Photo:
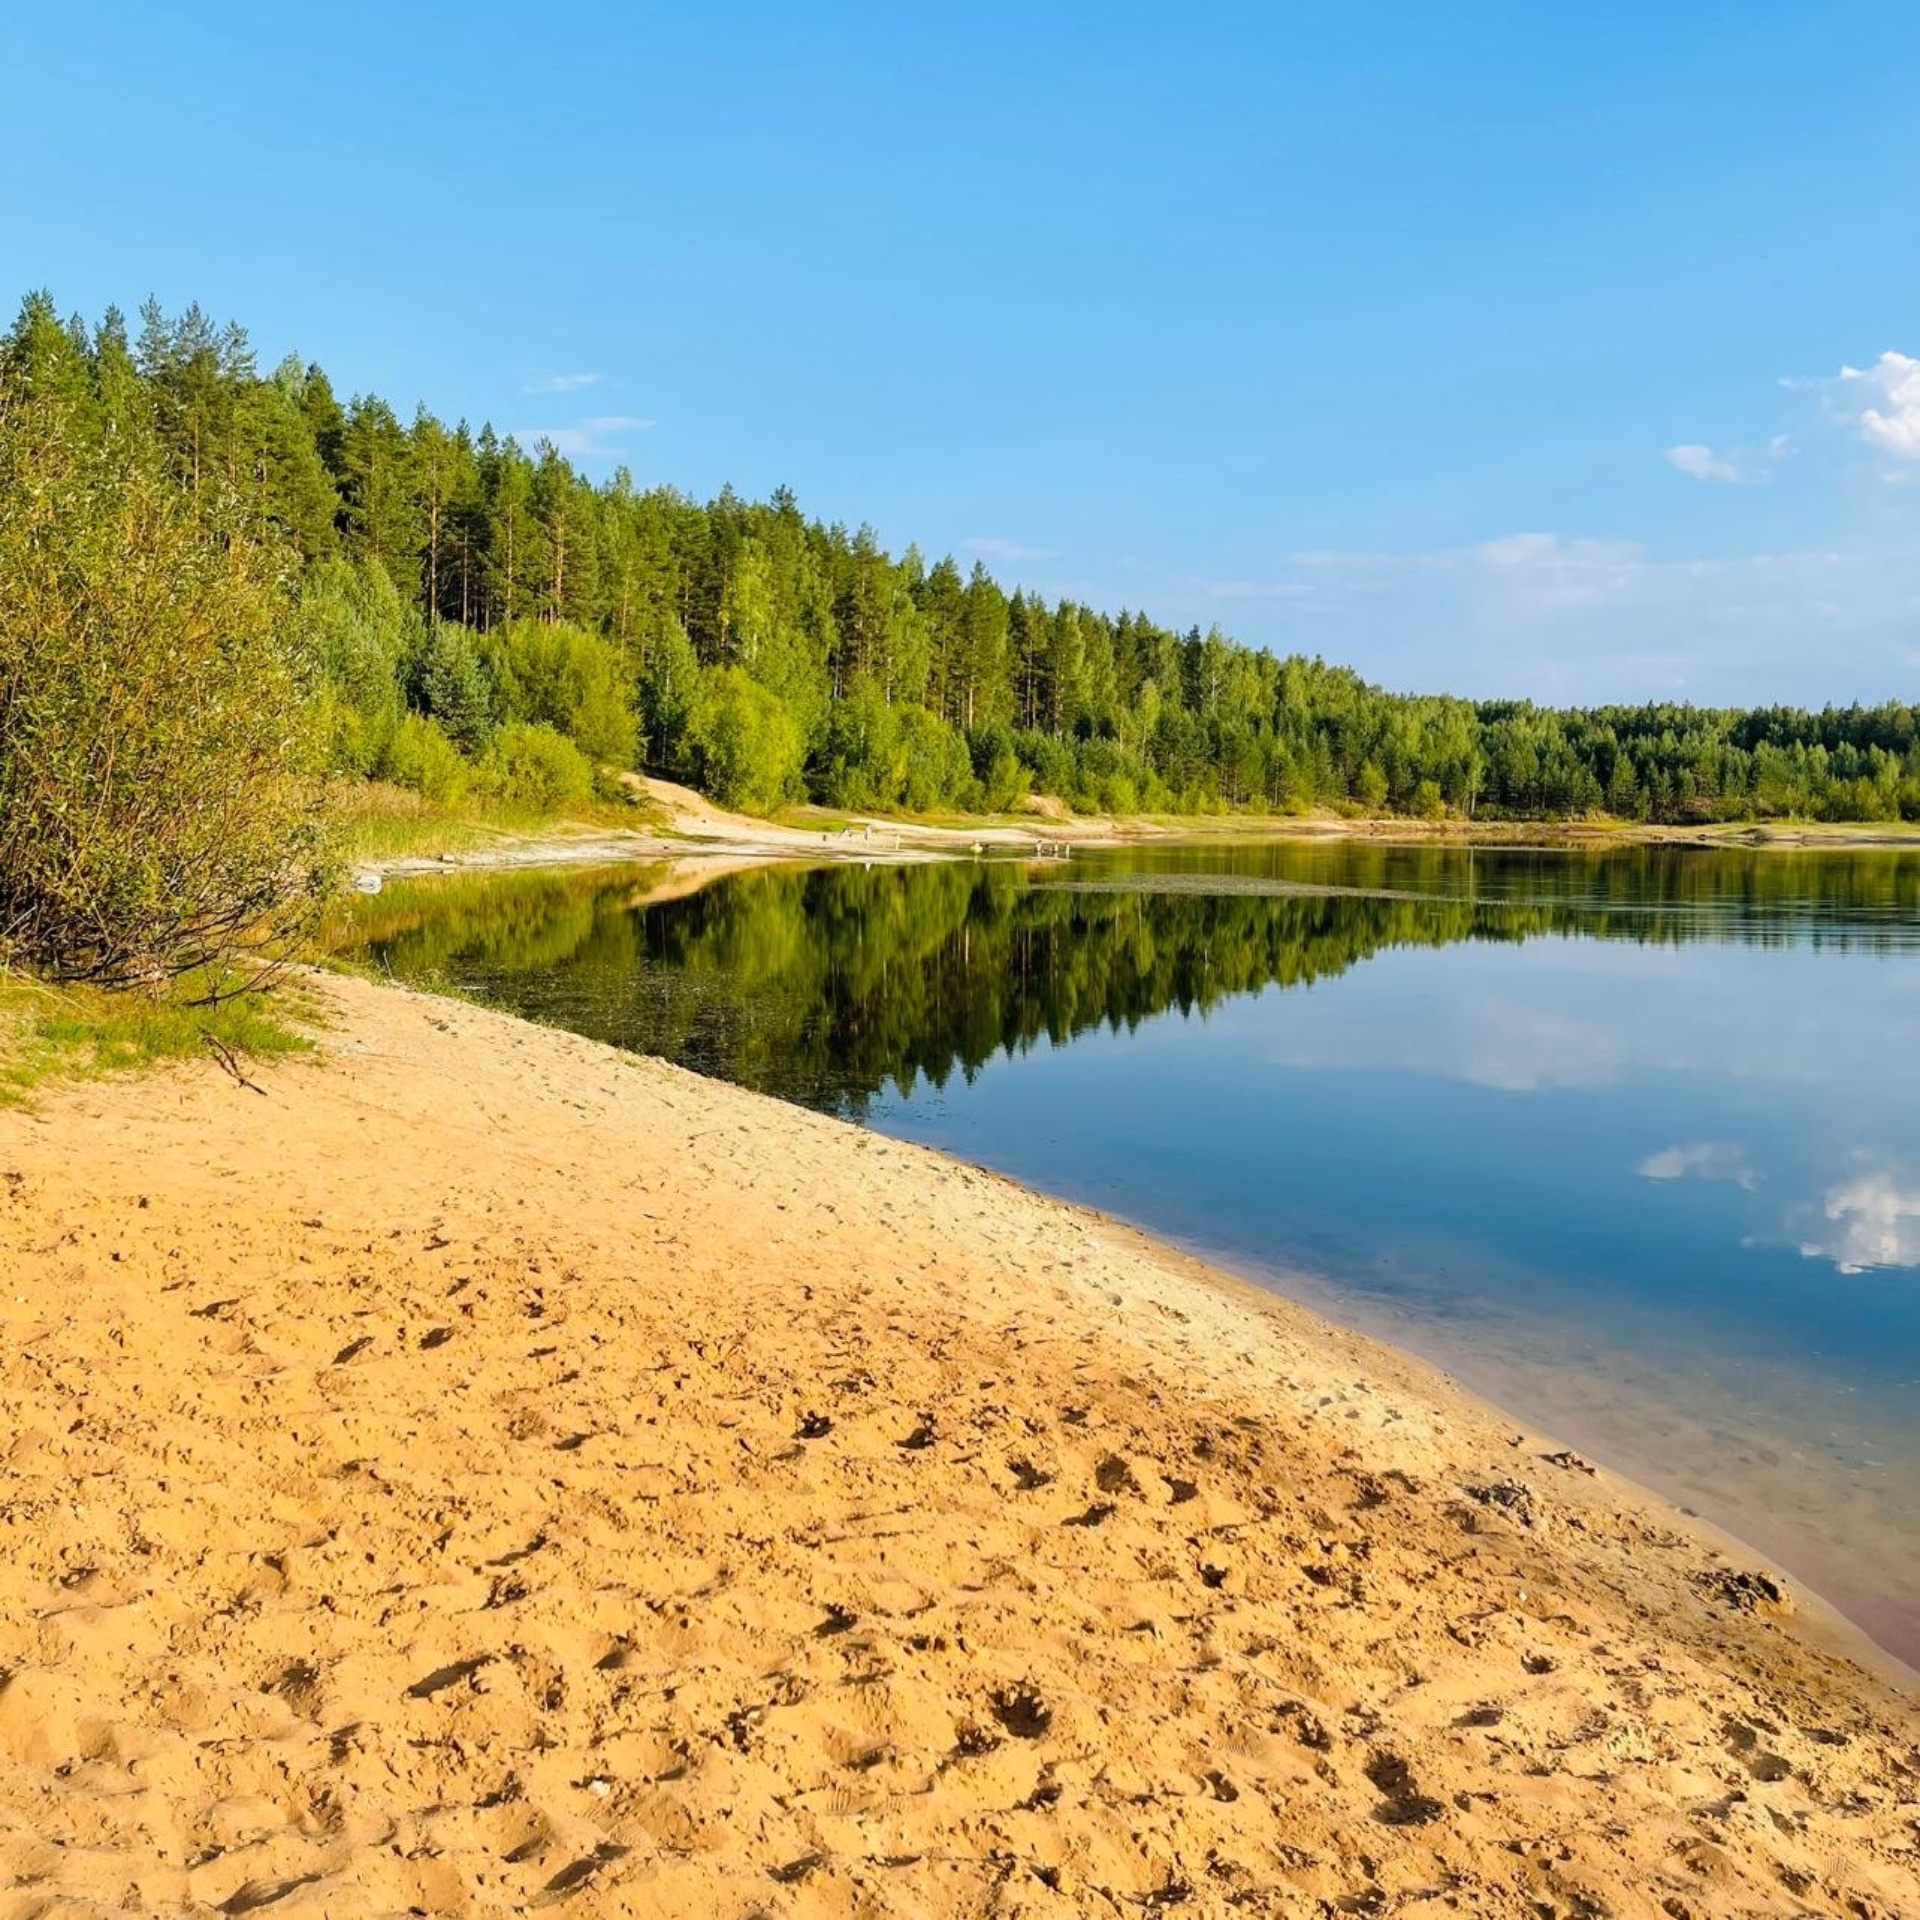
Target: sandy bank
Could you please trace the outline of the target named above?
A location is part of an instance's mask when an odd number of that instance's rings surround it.
[[[650,776],[628,775],[628,782],[652,808],[655,823],[644,829],[594,828],[561,824],[542,832],[495,831],[480,844],[454,852],[396,854],[358,863],[362,875],[392,877],[466,869],[494,870],[584,864],[636,864],[668,859],[685,862],[732,862],[739,866],[785,861],[895,863],[968,857],[981,852],[1043,856],[1068,843],[1091,846],[1128,838],[1164,836],[1165,829],[1084,819],[1058,824],[1041,818],[1028,825],[980,823],[957,827],[865,816],[822,813],[820,826],[769,821],[721,809],[692,789]]]
[[[1740,823],[1692,828],[1609,822],[1480,822],[1237,814],[1163,818],[1075,816],[1053,801],[1031,823],[976,822],[955,826],[806,809],[821,825],[772,822],[722,809],[693,789],[651,776],[629,774],[625,779],[652,811],[655,825],[634,831],[559,825],[547,832],[496,831],[482,844],[447,853],[392,855],[359,863],[362,875],[394,877],[449,870],[731,859],[743,865],[785,861],[894,863],[967,857],[979,853],[1048,855],[1159,840],[1271,842],[1358,839],[1417,845],[1586,849],[1635,844],[1706,849],[1920,850],[1920,827],[1909,824]]]
[[[489,1012],[349,981],[323,987],[334,1020],[321,1063],[259,1069],[260,1095],[209,1069],[53,1093],[34,1115],[0,1114],[0,1920],[114,1914],[1050,1915],[1099,1914],[1711,1915],[1920,1913],[1920,1727],[1911,1705],[1784,1612],[1750,1564],[1714,1555],[1666,1510],[1504,1422],[1415,1363],[975,1169]]]

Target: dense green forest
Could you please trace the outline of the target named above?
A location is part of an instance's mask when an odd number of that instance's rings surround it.
[[[1739,711],[1660,705],[1570,711],[1383,692],[1347,669],[1077,604],[1004,589],[980,566],[883,551],[871,531],[810,521],[785,489],[759,504],[726,492],[704,504],[626,473],[593,483],[554,451],[336,391],[319,366],[293,356],[263,372],[241,328],[146,307],[135,330],[115,311],[92,326],[31,295],[0,349],[0,398],[51,406],[69,436],[151,444],[192,512],[217,516],[225,542],[250,542],[285,560],[289,614],[317,693],[323,761],[335,774],[375,776],[450,802],[476,789],[553,806],[582,798],[612,770],[636,765],[690,779],[726,802],[764,809],[801,796],[848,808],[1005,810],[1034,790],[1094,811],[1347,810],[1537,818],[1595,814],[1682,823],[1741,818],[1920,819],[1920,713],[1913,705]]]
[[[1033,870],[1022,860],[758,871],[681,897],[651,901],[631,872],[461,876],[392,886],[344,911],[336,941],[410,981],[457,987],[522,1015],[830,1111],[857,1113],[885,1088],[972,1075],[995,1057],[1104,1026],[1124,1031],[1169,1008],[1202,1013],[1237,995],[1333,978],[1389,949],[1569,936],[1646,944],[1819,942],[1830,950],[1909,952],[1920,915],[1920,868],[1902,854],[1729,850],[1704,860],[1670,848],[1632,847],[1549,857],[1345,843],[1325,887],[1317,848],[1209,847],[1202,856],[1166,849]]]

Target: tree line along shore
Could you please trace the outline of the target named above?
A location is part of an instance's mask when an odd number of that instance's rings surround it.
[[[409,425],[374,395],[341,401],[320,366],[291,356],[263,374],[242,329],[146,306],[136,334],[116,310],[92,325],[28,296],[0,346],[0,942],[8,959],[103,983],[167,980],[309,919],[332,881],[327,824],[361,781],[407,790],[428,808],[488,803],[535,813],[628,800],[634,767],[688,780],[724,804],[762,811],[802,798],[845,809],[997,812],[1039,796],[1102,813],[1399,815],[1421,820],[1896,821],[1920,819],[1920,711],[1911,705],[1739,711],[1667,706],[1570,711],[1382,691],[1346,669],[1033,594],[808,518],[784,489],[762,504],[586,478],[559,453],[416,412]]]

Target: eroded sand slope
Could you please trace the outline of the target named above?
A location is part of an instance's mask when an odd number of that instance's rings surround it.
[[[1079,1914],[1920,1915],[1920,1761],[1913,1713],[1888,1687],[1825,1651],[1657,1507],[1501,1422],[1418,1367],[1078,1213],[931,1155],[465,1006],[342,981],[323,1062],[262,1071],[259,1097],[210,1069],[60,1093],[0,1130],[0,1919],[106,1914],[1057,1915]]]

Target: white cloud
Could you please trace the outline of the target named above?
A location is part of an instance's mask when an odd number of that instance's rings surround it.
[[[1823,1226],[1799,1244],[1803,1256],[1830,1259],[1840,1272],[1852,1274],[1871,1268],[1920,1266],[1920,1189],[1901,1187],[1890,1173],[1878,1169],[1828,1189],[1822,1209]]]
[[[656,423],[652,419],[621,415],[605,415],[586,418],[569,426],[517,429],[513,437],[524,445],[550,444],[558,454],[571,459],[597,459],[617,457],[626,450],[621,443],[629,435],[649,429]]]
[[[577,372],[573,373],[554,373],[535,376],[526,383],[522,390],[530,394],[553,394],[575,392],[598,384],[603,376],[596,372]]]
[[[1842,368],[1841,383],[1861,396],[1872,395],[1855,415],[1858,431],[1870,443],[1902,460],[1920,460],[1920,360],[1895,351],[1886,351],[1870,369]]]
[[[1707,1181],[1730,1182],[1751,1193],[1760,1183],[1762,1175],[1748,1163],[1744,1148],[1734,1143],[1703,1142],[1669,1147],[1644,1158],[1634,1170],[1643,1178],[1656,1181],[1672,1181],[1690,1177]]]
[[[1783,387],[1816,392],[1827,415],[1868,445],[1902,462],[1920,462],[1920,359],[1889,349],[1867,368],[1844,364],[1836,376],[1814,379],[1792,378],[1782,381]],[[1891,469],[1882,476],[1888,483],[1901,484],[1913,478],[1913,467]]]
[[[975,537],[963,542],[964,549],[985,558],[1011,562],[1052,560],[1060,557],[1057,550],[1029,545],[1000,537]]]
[[[1705,444],[1687,443],[1667,448],[1663,457],[1679,472],[1701,481],[1729,485],[1763,484],[1771,479],[1776,466],[1791,450],[1786,436],[1780,434],[1761,449],[1730,449],[1718,452]]]

